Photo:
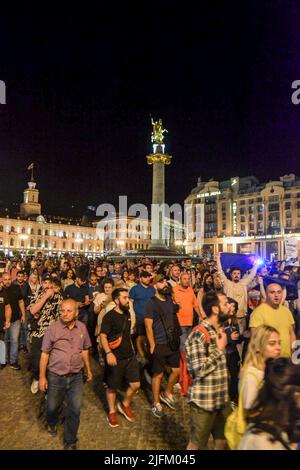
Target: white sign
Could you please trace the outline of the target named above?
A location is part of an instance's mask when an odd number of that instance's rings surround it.
[[[288,260],[298,261],[298,240],[295,238],[286,238],[285,241],[285,258],[288,262]]]

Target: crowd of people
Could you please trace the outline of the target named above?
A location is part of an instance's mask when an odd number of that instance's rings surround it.
[[[144,377],[152,388],[152,418],[163,418],[165,405],[176,413],[179,400],[187,400],[190,411],[190,437],[187,450],[206,449],[212,435],[215,449],[294,449],[299,441],[300,375],[296,361],[292,359],[300,329],[300,267],[282,262],[265,263],[261,265],[257,262],[246,273],[240,265],[223,268],[221,255],[217,253],[215,261],[186,259],[170,261],[144,259],[115,261],[99,259],[93,260],[79,256],[45,257],[41,255],[20,259],[6,259],[6,268],[0,279],[0,369],[7,367],[20,371],[20,350],[29,355],[32,393],[44,392],[47,397],[47,431],[56,436],[60,408],[65,401],[64,449],[76,450],[83,383],[93,380],[93,367],[102,367],[108,407],[107,421],[110,427],[119,427],[119,414],[130,422],[135,422],[134,399]],[[127,385],[122,401],[116,400],[123,383]]]

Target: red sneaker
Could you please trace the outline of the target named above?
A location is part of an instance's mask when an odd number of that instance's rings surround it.
[[[118,421],[118,420],[117,416],[115,412],[111,412],[113,413],[109,413],[107,418],[108,422],[111,427],[117,427],[119,426]]]
[[[133,412],[131,407],[129,406],[127,407],[126,408],[122,402],[118,402],[117,407],[118,411],[130,422],[135,422],[136,420],[136,419]]]

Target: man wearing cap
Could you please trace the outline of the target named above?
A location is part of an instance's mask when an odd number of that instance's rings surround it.
[[[78,302],[79,311],[78,320],[83,322],[87,327],[88,321],[88,311],[90,303],[89,293],[89,289],[86,283],[86,276],[83,274],[78,272],[76,276],[76,280],[74,284],[70,285],[65,289],[64,294],[64,298],[66,299],[70,298]]]
[[[146,333],[144,321],[145,313],[145,308],[148,301],[155,295],[155,291],[154,287],[150,285],[152,279],[152,275],[147,271],[143,270],[140,274],[140,282],[130,290],[129,298],[133,303],[136,319],[137,342],[136,343],[140,361],[144,366],[146,362],[145,353],[145,349]]]
[[[150,352],[152,356],[152,369],[153,375],[152,380],[153,402],[152,412],[156,417],[160,418],[164,416],[161,405],[161,401],[175,411],[176,405],[173,395],[173,387],[178,382],[180,369],[180,329],[177,317],[178,305],[173,303],[171,295],[171,288],[168,284],[167,278],[162,274],[157,274],[152,281],[155,286],[156,293],[154,297],[149,300],[145,308],[145,323],[147,336],[150,346]],[[170,367],[171,371],[165,391],[160,394],[161,381],[166,367]],[[170,345],[169,338],[171,335],[173,338],[177,335],[178,344]]]
[[[291,357],[293,343],[296,338],[294,330],[294,324],[295,324],[293,316],[290,310],[281,304],[282,302],[283,289],[280,283],[273,279],[266,288],[266,302],[261,303],[252,313],[250,319],[250,324],[251,332],[256,328],[262,325],[270,326],[278,330],[280,334],[281,344],[281,357]]]
[[[62,305],[63,298],[58,287],[54,287],[51,278],[49,274],[45,274],[42,279],[42,286],[35,296],[32,299],[29,310],[32,316],[29,326],[30,331],[31,351],[32,382],[31,387],[31,391],[34,395],[38,392],[39,370],[39,365],[43,338],[46,330],[51,323],[59,318],[59,310],[61,303]]]

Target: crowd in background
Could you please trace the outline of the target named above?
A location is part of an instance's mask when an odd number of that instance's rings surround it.
[[[118,261],[85,258],[81,256],[7,258],[5,268],[0,279],[0,368],[4,369],[6,365],[17,371],[21,369],[20,353],[29,354],[32,378],[31,391],[34,395],[40,390],[46,392],[50,383],[61,378],[71,380],[85,367],[86,380],[92,380],[91,366],[86,351],[95,359],[93,367],[105,368],[104,379],[109,407],[108,424],[112,427],[119,426],[118,413],[132,423],[136,418],[131,405],[143,377],[151,385],[153,394],[152,413],[157,419],[164,416],[163,405],[176,411],[175,388],[179,388],[183,400],[186,395],[191,411],[191,428],[189,449],[206,448],[210,434],[214,437],[216,448],[224,448],[227,439],[230,448],[252,449],[259,448],[291,448],[298,439],[296,425],[300,396],[300,381],[297,366],[291,362],[294,342],[300,333],[300,268],[285,262],[255,263],[250,271],[245,272],[237,265],[224,270],[219,253],[214,261],[189,258],[179,260],[125,259]],[[74,351],[66,350],[70,364],[65,368],[67,360],[54,351],[56,343],[66,332],[60,329],[60,319],[69,329],[71,335],[79,321],[84,341],[77,346],[86,356],[74,366]],[[76,391],[72,405],[75,410],[65,435],[65,448],[76,448],[76,437],[79,424],[80,405],[73,405],[82,392]],[[58,402],[54,401],[48,416],[48,432],[56,434]],[[124,378],[129,385],[122,401],[116,402],[116,394]],[[242,429],[237,430],[230,420],[239,423]],[[278,416],[273,410],[282,409]],[[161,387],[165,376],[167,385]]]

